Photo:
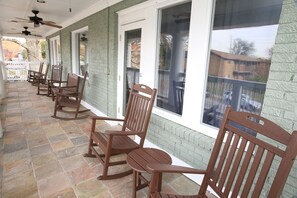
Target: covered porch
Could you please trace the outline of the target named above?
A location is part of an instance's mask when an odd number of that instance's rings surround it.
[[[54,104],[50,97],[36,95],[36,87],[25,81],[8,81],[5,85],[7,96],[2,102],[1,109],[3,128],[5,132],[0,142],[0,161],[1,187],[0,191],[3,197],[93,197],[130,198],[132,193],[132,175],[127,176],[119,179],[100,181],[96,179],[102,170],[102,166],[96,158],[86,158],[81,155],[87,152],[89,135],[91,124],[91,120],[87,119],[72,121],[63,121],[52,118]],[[197,184],[180,174],[166,175],[165,173],[164,178],[165,185],[163,189],[168,192],[179,192],[193,194],[197,193],[199,189]],[[108,123],[102,122],[97,124],[98,128],[102,130],[111,127]],[[147,188],[137,192],[137,197],[147,197]],[[128,168],[126,167],[114,167],[111,171],[117,171],[116,168]]]
[[[82,66],[90,73],[82,103],[95,114],[121,118],[124,114],[124,108],[129,85],[135,83],[143,83],[158,89],[158,96],[150,122],[147,139],[167,152],[191,166],[204,169],[207,165],[226,106],[230,105],[239,111],[252,112],[272,120],[289,132],[297,130],[296,109],[297,77],[296,56],[296,1],[264,0],[247,3],[242,0],[225,1],[191,0],[91,0],[83,7],[80,0],[72,0],[73,5],[60,1],[37,1],[28,0],[26,5],[20,4],[19,7],[26,7],[26,11],[19,11],[15,7],[13,15],[7,15],[10,25],[0,25],[0,36],[12,32],[23,35],[23,26],[28,25],[33,36],[39,35],[47,40],[46,57],[45,62],[51,65],[63,64],[63,80],[68,73],[82,74],[81,70]],[[3,197],[131,197],[132,189],[132,176],[108,181],[99,181],[95,179],[102,171],[102,166],[97,160],[82,157],[87,150],[91,121],[87,119],[75,121],[62,121],[51,118],[54,104],[50,98],[36,95],[36,88],[25,81],[3,81],[0,74],[0,93],[3,98],[1,109],[3,138],[1,139],[0,168],[2,179],[1,192]],[[219,43],[224,40],[231,47],[232,36],[227,39],[219,38],[222,34],[221,30],[231,31],[245,27],[253,29],[274,24],[273,48],[268,49],[270,57],[245,56],[216,50],[212,43]],[[181,194],[195,194],[199,189],[198,185],[182,175],[165,175],[165,184],[164,191],[177,192]],[[296,197],[296,187],[296,160],[283,193],[285,197]],[[184,84],[182,88],[185,94],[180,103],[182,108],[177,110],[174,95],[173,82],[181,75]],[[39,17],[56,22],[37,26],[28,20],[34,9],[40,10]],[[164,64],[162,69],[159,39],[162,35],[175,45],[164,47]],[[137,197],[147,197],[147,189],[137,192]],[[104,122],[98,124],[98,129],[105,129],[111,126]],[[230,10],[233,5],[242,15],[237,15]],[[216,107],[209,117],[203,112]],[[261,38],[256,30],[254,38]],[[18,25],[17,30],[10,30],[14,25]],[[26,20],[19,19],[14,21],[16,15]],[[161,17],[169,20],[162,23]],[[263,42],[268,37],[263,33]],[[218,40],[210,40],[217,36]],[[64,28],[58,29],[58,24]]]

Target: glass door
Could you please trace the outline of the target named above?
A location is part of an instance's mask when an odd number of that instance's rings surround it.
[[[133,84],[137,84],[140,82],[141,74],[141,60],[142,54],[141,46],[142,28],[141,23],[137,22],[127,25],[121,26],[120,30],[119,41],[119,56],[118,58],[119,62],[118,75],[119,73],[118,94],[118,116],[120,117],[124,116],[126,107],[128,100],[129,96],[129,92],[133,85]]]
[[[134,30],[126,31],[125,33],[125,37],[124,68],[124,74],[123,76],[125,80],[124,81],[124,85],[123,90],[124,88],[123,103],[123,113],[125,112],[125,108],[128,101],[129,93],[133,85],[134,84],[138,84],[139,82],[140,67],[141,53],[141,29],[136,29]]]

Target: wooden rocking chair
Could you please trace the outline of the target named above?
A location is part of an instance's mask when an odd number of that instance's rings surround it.
[[[39,67],[38,71],[32,70],[31,69],[29,70],[28,71],[27,81],[31,83],[32,83],[33,86],[36,82],[36,79],[42,74],[43,70],[44,63],[42,62],[41,61]]]
[[[63,91],[63,93],[73,97],[78,97],[78,93],[80,78],[78,75],[69,73],[67,76],[67,81],[61,81],[61,85],[61,86],[52,86],[51,89],[52,100],[54,101],[54,97],[55,98],[57,93],[59,93],[62,89]],[[64,86],[63,87],[62,84],[66,84],[65,83],[67,84]]]
[[[88,151],[89,152],[83,156],[88,157],[97,157],[103,166],[103,171],[102,175],[97,178],[103,180],[118,178],[131,174],[133,170],[130,170],[112,175],[108,175],[108,170],[109,166],[113,166],[117,165],[126,164],[126,160],[110,162],[110,157],[114,155],[123,154],[127,154],[131,151],[135,149],[143,147],[144,142],[147,131],[156,94],[157,90],[149,87],[145,85],[137,84],[132,87],[130,94],[124,119],[111,118],[105,117],[92,117],[92,126]],[[96,123],[97,120],[120,121],[124,122],[120,131],[111,131],[99,132],[95,131]],[[138,143],[132,140],[128,135],[136,135],[140,137],[140,142]],[[104,154],[99,154],[98,150],[94,149],[97,145]]]
[[[86,118],[89,116],[87,115],[79,116],[80,113],[83,113],[89,111],[89,109],[86,109],[80,110],[81,101],[83,96],[84,87],[86,82],[86,80],[88,73],[86,72],[82,81],[82,83],[78,92],[73,92],[76,88],[75,86],[67,87],[60,87],[56,93],[56,97],[54,109],[54,114],[52,117],[57,119],[66,120],[73,120]],[[74,117],[65,117],[57,116],[57,112],[62,112],[68,114],[74,114]],[[79,81],[79,77],[77,80]],[[66,108],[68,109],[63,109]]]
[[[149,197],[155,198],[166,197],[201,197],[205,198],[207,187],[209,187],[220,197],[280,197],[287,178],[289,174],[297,154],[297,130],[290,134],[277,125],[266,119],[257,115],[245,112],[233,112],[229,106],[225,113],[209,162],[206,170],[201,170],[185,167],[171,165],[155,164],[148,164],[148,168],[152,173],[152,177],[149,189]],[[205,174],[198,195],[186,196],[170,195],[158,192],[159,178],[162,173],[178,173]],[[244,127],[257,132],[257,137],[243,131]],[[269,179],[270,184],[265,187],[266,192],[263,192],[264,183]]]
[[[51,92],[51,89],[53,85],[58,86],[60,86],[61,82],[63,66],[61,65],[53,65],[51,71],[51,78],[47,80],[44,80],[38,81],[37,88],[37,95],[43,95],[50,96]]]

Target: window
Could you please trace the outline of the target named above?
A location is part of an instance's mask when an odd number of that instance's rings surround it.
[[[60,36],[56,36],[56,37],[50,39],[50,60],[52,65],[56,65],[61,63],[61,51],[60,40]]]
[[[125,56],[124,60],[125,68],[125,73],[124,77],[126,78],[125,80],[123,102],[123,112],[125,112],[126,106],[128,102],[128,99],[130,91],[133,85],[134,84],[138,84],[139,82],[140,65],[141,57],[141,29],[133,29],[135,30],[130,30],[125,32]]]
[[[159,55],[158,58],[157,81],[158,87],[157,106],[168,111],[173,112],[177,114],[182,115],[185,84],[187,63],[187,57],[189,36],[189,32],[191,9],[191,2],[190,2],[159,10],[159,33],[158,37],[159,47],[158,51]]]
[[[249,1],[241,0],[217,0],[215,7],[213,27],[211,38],[208,72],[204,105],[203,123],[214,126],[219,127],[221,122],[224,111],[227,105],[231,105],[234,110],[241,111],[245,111],[260,114],[261,112],[271,61],[272,52],[275,41],[282,4],[281,0],[268,1],[264,0],[253,0]]]
[[[79,75],[84,75],[85,72],[88,71],[88,27],[85,27],[83,28],[72,32],[72,67],[73,73],[75,73]]]

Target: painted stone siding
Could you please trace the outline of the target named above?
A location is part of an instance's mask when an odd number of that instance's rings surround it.
[[[210,156],[210,154],[214,145],[215,139],[211,138],[208,136],[178,124],[156,115],[152,115],[149,127],[149,131],[147,137],[147,139],[160,147],[164,149],[178,158],[191,165],[198,168],[205,169],[207,166]]]
[[[117,86],[116,88],[117,76],[117,53],[118,17],[116,12],[118,11],[142,2],[146,0],[126,0],[98,12],[75,23],[48,37],[47,40],[60,34],[60,40],[62,52],[63,74],[63,78],[65,79],[68,73],[72,72],[71,65],[71,32],[84,27],[88,26],[88,38],[90,42],[88,44],[89,57],[88,58],[89,78],[86,84],[84,95],[84,100],[88,103],[107,115],[112,116],[116,116],[116,94]]]
[[[273,49],[272,63],[270,69],[262,112],[262,116],[268,118],[281,126],[289,132],[297,130],[297,2],[293,0],[284,0],[279,25],[278,32],[275,45]],[[289,177],[283,193],[283,197],[297,197],[297,160],[295,160],[294,166]]]

